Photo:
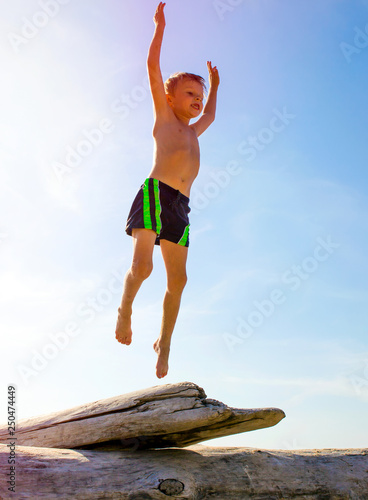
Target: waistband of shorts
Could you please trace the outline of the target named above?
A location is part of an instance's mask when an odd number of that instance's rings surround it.
[[[190,198],[185,195],[178,190],[163,182],[159,180],[158,179],[159,187],[159,188],[163,190],[168,194],[180,201],[186,204],[189,204]]]

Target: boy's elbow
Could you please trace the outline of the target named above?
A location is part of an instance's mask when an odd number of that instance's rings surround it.
[[[160,58],[160,54],[154,47],[150,47],[150,48],[147,55],[147,66],[153,66],[157,64],[158,64]]]
[[[215,119],[215,112],[209,112],[205,113],[206,120],[208,124],[209,125],[213,123]]]

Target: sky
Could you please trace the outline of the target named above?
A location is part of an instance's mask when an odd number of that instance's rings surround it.
[[[368,1],[358,0],[207,0],[167,1],[161,67],[164,78],[177,71],[189,71],[207,77],[206,60],[218,66],[220,79],[216,120],[200,138],[201,169],[191,191],[191,226],[187,284],[172,342],[169,375],[160,381],[155,376],[156,355],[151,347],[159,332],[166,276],[159,248],[154,251],[154,271],[138,293],[133,312],[133,343],[128,348],[117,343],[114,332],[123,279],[132,258],[132,241],[123,230],[135,194],[151,169],[153,112],[146,74],[146,56],[154,28],[155,1],[115,0],[15,0],[2,5],[0,51],[3,72],[0,81],[0,196],[1,352],[0,421],[6,423],[8,385],[16,386],[17,416],[19,420],[166,383],[190,381],[203,387],[208,397],[238,408],[282,408],[287,417],[274,427],[208,441],[209,446],[239,446],[272,449],[367,448],[368,359],[367,166]]]

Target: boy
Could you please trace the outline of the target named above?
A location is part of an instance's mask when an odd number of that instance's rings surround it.
[[[203,108],[204,81],[202,77],[187,73],[177,73],[163,83],[160,67],[160,54],[165,24],[164,7],[166,3],[160,2],[154,15],[155,31],[149,50],[147,62],[148,73],[154,108],[154,122],[153,135],[155,144],[153,167],[148,177],[135,198],[127,222],[126,232],[133,237],[133,255],[132,264],[125,277],[123,294],[116,326],[116,338],[120,343],[130,345],[132,335],[131,325],[132,303],[143,281],[150,275],[153,266],[152,257],[154,245],[159,243],[167,274],[167,287],[163,304],[163,315],[160,334],[153,347],[158,356],[156,368],[156,377],[161,378],[167,374],[171,338],[179,310],[182,292],[186,283],[186,264],[189,241],[189,198],[191,186],[199,171],[199,147],[197,137],[205,131],[215,118],[217,90],[219,83],[219,77],[217,69],[207,62],[210,86],[207,102]],[[190,125],[190,120],[199,116],[203,109],[203,114],[197,122]]]

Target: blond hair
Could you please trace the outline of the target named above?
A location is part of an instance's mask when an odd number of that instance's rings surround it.
[[[164,86],[166,94],[174,95],[178,82],[187,79],[198,82],[202,87],[205,95],[206,90],[205,79],[200,76],[195,74],[184,72],[178,72],[173,74],[165,81]]]

